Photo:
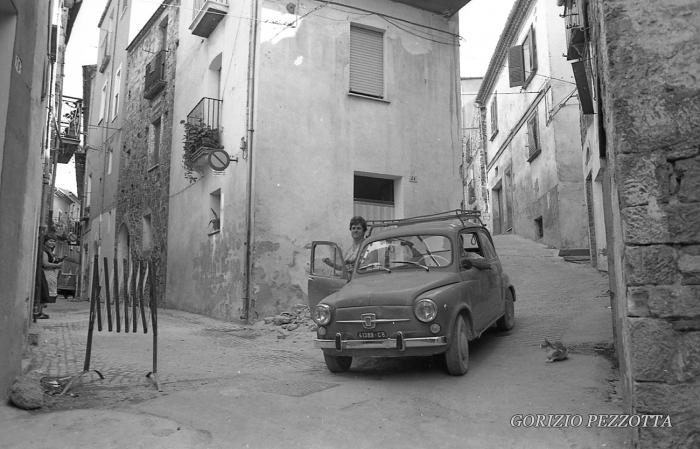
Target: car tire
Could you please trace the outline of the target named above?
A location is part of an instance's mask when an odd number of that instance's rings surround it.
[[[445,360],[448,372],[454,376],[460,376],[467,373],[469,366],[469,351],[467,326],[462,315],[457,317],[455,322],[450,345],[445,354]]]
[[[497,322],[497,326],[500,331],[509,331],[513,329],[514,325],[514,302],[512,293],[510,289],[507,289],[505,303],[505,310],[504,314]]]
[[[330,372],[335,373],[343,373],[348,371],[352,363],[352,356],[334,356],[324,353],[324,358],[326,365]]]

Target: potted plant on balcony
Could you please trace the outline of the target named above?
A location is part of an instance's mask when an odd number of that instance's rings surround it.
[[[197,179],[193,172],[201,173],[200,171],[206,162],[206,157],[212,149],[224,148],[220,144],[220,137],[219,130],[202,123],[191,123],[183,120],[181,123],[185,128],[183,159],[183,166],[185,169],[185,177],[191,182],[195,182]]]

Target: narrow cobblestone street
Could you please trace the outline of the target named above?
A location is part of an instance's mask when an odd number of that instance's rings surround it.
[[[471,345],[471,367],[466,377],[448,377],[438,358],[392,359],[356,359],[348,373],[335,376],[326,370],[321,351],[314,349],[309,319],[292,333],[262,321],[246,327],[175,310],[159,310],[158,375],[164,391],[158,394],[152,379],[144,377],[152,368],[152,329],[129,334],[94,330],[91,366],[106,376],[102,380],[93,372],[82,377],[65,396],[46,396],[46,406],[38,412],[24,412],[4,407],[0,415],[7,424],[0,432],[0,447],[94,447],[95,442],[106,437],[106,447],[129,447],[130,440],[149,447],[358,448],[438,447],[625,448],[626,429],[586,428],[588,414],[621,413],[612,340],[607,277],[587,264],[565,262],[555,251],[517,236],[497,236],[496,247],[517,291],[515,329],[506,333],[489,331]],[[52,318],[40,321],[40,345],[31,348],[31,375],[66,382],[65,376],[82,372],[88,327],[89,303],[62,299],[46,310]],[[512,428],[509,421],[514,414],[581,414],[585,425],[575,428]],[[562,341],[570,347],[570,360],[549,364],[539,346],[544,337]]]

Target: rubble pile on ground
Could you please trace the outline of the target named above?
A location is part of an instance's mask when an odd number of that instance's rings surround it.
[[[286,333],[279,330],[282,329],[288,332],[299,330],[316,331],[316,325],[311,319],[309,306],[298,303],[291,312],[283,312],[277,315],[264,318],[264,323],[267,325],[271,325],[271,330],[277,329],[279,333],[278,338],[286,338]]]

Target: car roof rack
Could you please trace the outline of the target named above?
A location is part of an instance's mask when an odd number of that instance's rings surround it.
[[[481,219],[481,212],[477,210],[465,210],[457,209],[449,211],[434,214],[418,216],[404,219],[374,220],[367,220],[368,231],[367,238],[371,235],[374,228],[396,227],[430,222],[454,220],[459,219],[463,226],[469,223],[485,226]]]

